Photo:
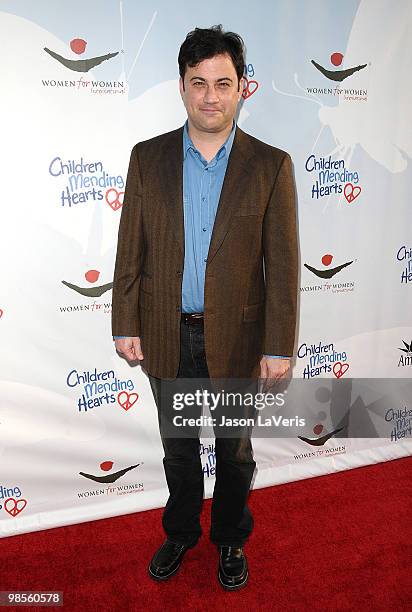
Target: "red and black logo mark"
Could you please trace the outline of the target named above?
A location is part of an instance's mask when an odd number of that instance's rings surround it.
[[[120,478],[128,472],[143,464],[140,463],[106,475],[101,476],[99,475],[88,474],[83,472],[79,472],[79,474],[88,479],[101,483],[114,483]],[[105,461],[100,464],[100,468],[103,472],[107,472],[111,470],[113,466],[113,461]]]
[[[367,64],[360,65],[349,68],[342,70],[334,70],[328,69],[324,67],[320,64],[313,60],[310,61],[315,67],[320,72],[327,78],[334,81],[341,82],[355,73],[365,68]],[[343,60],[343,56],[340,52],[336,52],[331,54],[330,60],[333,66],[340,66]]]
[[[86,59],[75,60],[66,58],[51,50],[46,47],[45,46],[44,51],[57,61],[70,70],[85,73],[99,65],[105,61],[117,56],[119,52],[111,53]],[[75,38],[70,43],[71,50],[78,55],[84,53],[87,43],[84,39]]]
[[[310,265],[305,263],[304,266],[311,272],[320,278],[326,279],[330,279],[342,270],[352,264],[354,260],[344,263],[332,268],[328,268],[332,262],[334,256],[330,254],[326,254],[321,259],[322,263],[325,267],[325,269],[318,269]]]

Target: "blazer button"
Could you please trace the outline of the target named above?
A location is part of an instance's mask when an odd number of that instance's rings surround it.
[[[176,309],[177,312],[180,312],[181,311],[181,307],[179,306],[177,306]]]
[[[183,272],[179,271],[176,272],[177,276],[181,277],[183,274]]]

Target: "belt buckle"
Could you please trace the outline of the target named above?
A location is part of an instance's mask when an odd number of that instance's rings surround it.
[[[204,319],[204,315],[201,313],[183,313],[183,319],[185,324],[188,325],[192,324],[197,325],[202,324]]]

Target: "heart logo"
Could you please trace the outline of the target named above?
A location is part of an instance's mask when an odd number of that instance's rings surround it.
[[[27,504],[27,500],[26,499],[22,499],[16,500],[17,499],[11,497],[6,500],[4,506],[5,510],[12,516],[14,517],[18,515],[19,513],[23,511]]]
[[[123,391],[118,394],[118,402],[121,407],[126,411],[130,409],[136,402],[138,398],[139,397],[137,393],[130,393],[130,394],[125,391]]]
[[[107,204],[111,207],[113,211],[116,211],[123,206],[123,201],[124,191],[118,191],[114,188],[111,188],[106,191],[105,197]],[[120,200],[121,197],[121,202]]]
[[[248,80],[245,76],[244,79],[244,84],[245,82],[244,88],[242,93],[242,97],[245,99],[249,98],[251,96],[255,93],[259,86],[258,82],[254,80]]]
[[[0,307],[0,318],[1,318],[3,314],[3,311]]]
[[[333,372],[335,376],[335,377],[340,378],[346,373],[349,368],[349,364],[348,363],[336,362],[333,367]]]
[[[344,195],[348,203],[352,203],[359,195],[361,192],[361,187],[357,186],[355,186],[351,183],[347,183],[344,188]]]

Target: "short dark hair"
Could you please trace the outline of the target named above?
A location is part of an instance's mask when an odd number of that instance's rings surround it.
[[[228,54],[231,58],[237,74],[239,82],[244,73],[245,59],[245,47],[244,42],[240,35],[233,32],[225,32],[220,24],[207,29],[197,28],[187,34],[185,41],[181,45],[178,57],[179,71],[181,77],[183,81],[187,67],[193,67],[198,65],[202,61],[216,56],[222,54]]]

